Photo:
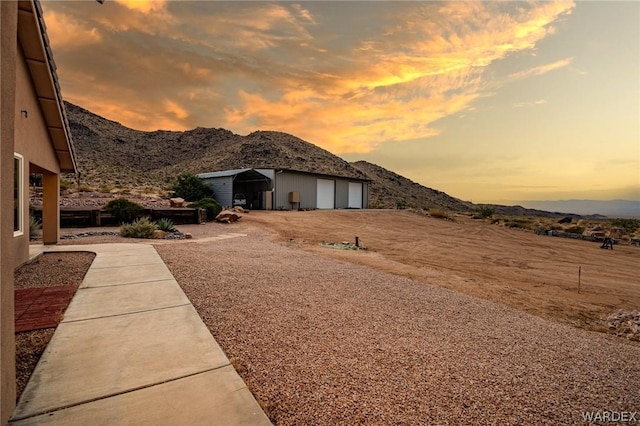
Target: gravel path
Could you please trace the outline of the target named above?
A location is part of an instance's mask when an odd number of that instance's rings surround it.
[[[497,304],[345,262],[341,262],[274,243],[265,232],[239,224],[228,231],[247,233],[246,237],[196,244],[166,244],[155,246],[213,334],[272,419],[278,425],[391,424],[582,424],[582,413],[590,411],[640,411],[640,347],[621,339],[560,325]]]

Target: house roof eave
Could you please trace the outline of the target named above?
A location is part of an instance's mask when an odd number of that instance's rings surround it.
[[[42,9],[38,0],[19,0],[18,5],[18,38],[27,62],[28,68],[34,83],[36,93],[55,152],[62,172],[77,173],[77,166],[69,124],[63,102],[56,72],[56,66],[54,61],[46,32]]]

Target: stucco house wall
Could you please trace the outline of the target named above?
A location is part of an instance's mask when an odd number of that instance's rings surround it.
[[[29,218],[29,200],[28,193],[30,172],[43,173],[43,177],[47,175],[59,175],[60,168],[49,134],[47,126],[38,101],[33,82],[21,49],[19,47],[16,68],[16,107],[14,145],[14,152],[22,156],[24,163],[22,181],[26,192],[23,198],[22,218],[25,230],[22,235],[14,237],[14,266],[18,266],[28,260],[29,252],[29,234],[28,230]]]
[[[37,0],[17,1],[0,1],[0,247],[0,424],[6,424],[14,410],[16,401],[15,366],[14,282],[13,277],[15,267],[27,261],[29,256],[29,172],[42,173],[43,181],[43,218],[42,239],[45,244],[58,243],[59,227],[59,171],[75,172],[75,160],[68,126],[45,30],[42,11]],[[22,226],[20,232],[14,232],[14,182],[20,182],[20,215]],[[15,181],[14,170],[23,170]],[[21,167],[15,167],[16,156]]]
[[[14,408],[16,395],[15,380],[14,301],[13,272],[14,257],[13,252],[13,211],[11,207],[13,203],[13,165],[15,104],[16,62],[17,2],[7,1],[0,1],[0,201],[1,205],[0,210],[0,424],[6,424]]]

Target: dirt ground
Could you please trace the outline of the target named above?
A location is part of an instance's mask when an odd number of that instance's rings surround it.
[[[505,228],[463,216],[456,216],[455,223],[403,211],[349,211],[270,212],[253,211],[242,218],[243,225],[259,226],[275,233],[280,241],[305,250],[371,267],[504,304],[540,316],[592,330],[606,330],[602,319],[619,309],[636,310],[640,309],[640,248],[627,245],[616,245],[614,250],[603,250],[598,243],[535,235],[531,232]],[[354,242],[356,235],[368,251],[339,250],[320,246],[321,242]],[[578,291],[580,269],[580,293]]]
[[[613,250],[602,250],[599,243],[536,235],[532,232],[495,225],[458,214],[453,222],[399,210],[346,210],[318,211],[252,211],[235,224],[178,225],[178,230],[193,234],[193,240],[177,241],[125,239],[129,242],[161,244],[178,244],[190,242],[205,242],[207,238],[223,233],[243,232],[246,227],[258,227],[274,234],[276,239],[289,246],[374,268],[500,303],[543,317],[590,330],[606,331],[605,317],[621,309],[640,310],[640,246],[616,245]],[[367,251],[338,250],[321,246],[321,242],[354,242],[357,235]],[[67,240],[61,240],[61,244],[81,244],[123,242],[121,237],[102,236]],[[63,235],[91,231],[117,231],[117,228],[61,229]],[[580,270],[580,292],[577,291]]]

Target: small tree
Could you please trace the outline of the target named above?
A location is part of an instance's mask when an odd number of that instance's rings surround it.
[[[174,194],[174,196],[182,198],[188,201],[195,201],[212,196],[213,194],[212,190],[206,185],[202,179],[193,174],[185,173],[178,176],[172,187]]]

